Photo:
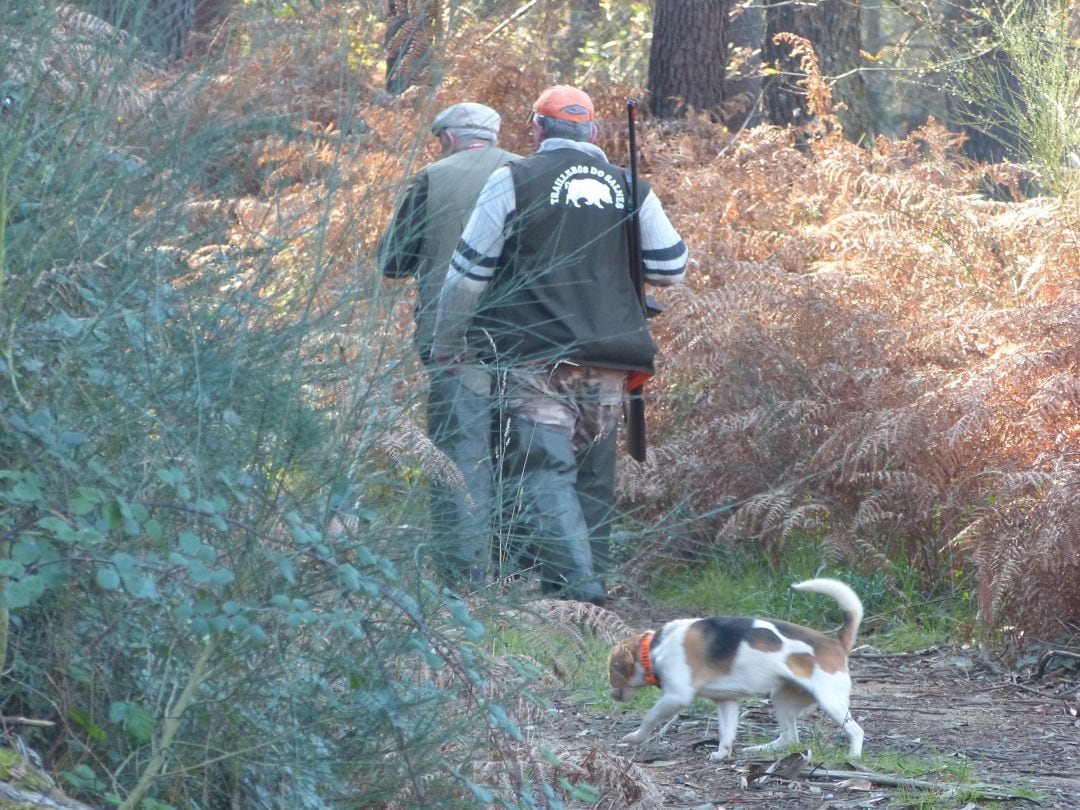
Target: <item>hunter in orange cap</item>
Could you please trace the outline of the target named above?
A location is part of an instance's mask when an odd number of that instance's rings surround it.
[[[684,283],[688,249],[647,182],[639,181],[638,210],[630,212],[631,181],[623,168],[610,162],[598,144],[594,105],[586,92],[559,84],[545,90],[532,106],[531,127],[536,152],[496,168],[487,180],[443,276],[431,354],[434,363],[449,370],[473,360],[498,371],[500,387],[493,397],[507,418],[507,452],[495,462],[515,499],[507,536],[515,538],[504,558],[515,572],[519,564],[537,570],[543,595],[603,605],[607,599],[605,578],[613,565],[612,526],[620,513],[615,497],[617,432],[629,372],[654,373],[656,350],[630,270],[628,235],[631,212],[638,218],[645,281],[659,286]]]
[[[594,106],[589,96],[584,92],[576,88],[565,85],[555,85],[545,90],[538,98],[533,106],[533,111],[536,115],[576,122],[591,122],[594,117]]]

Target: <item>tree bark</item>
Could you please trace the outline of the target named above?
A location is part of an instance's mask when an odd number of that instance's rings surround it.
[[[761,122],[763,92],[761,51],[764,39],[765,21],[762,6],[754,4],[736,6],[730,13],[725,38],[727,42],[727,72],[724,83],[725,111],[725,124],[732,130],[754,126]]]
[[[186,37],[196,27],[197,0],[147,0],[141,3],[133,3],[128,0],[95,0],[90,6],[90,11],[115,26],[134,34],[147,49],[163,57],[176,58],[182,55]]]
[[[860,72],[861,26],[860,3],[849,0],[821,0],[808,4],[794,3],[789,0],[766,0],[766,32],[762,60],[779,71],[766,82],[764,102],[767,119],[772,123],[784,126],[808,126],[811,117],[806,102],[805,91],[798,83],[805,76],[787,43],[774,43],[775,34],[791,32],[811,42],[816,54],[822,77],[831,88],[834,109],[841,104],[847,108],[835,111],[846,138],[854,142],[866,142],[874,135],[865,81]]]
[[[384,37],[386,68],[385,86],[387,91],[393,94],[400,94],[420,81],[431,69],[435,44],[441,32],[441,17],[442,13],[440,0],[389,0],[386,4],[386,29]]]
[[[684,116],[691,110],[707,112],[716,120],[722,120],[727,60],[726,32],[731,0],[656,0],[655,6],[648,81],[651,113],[660,118],[675,118]]]

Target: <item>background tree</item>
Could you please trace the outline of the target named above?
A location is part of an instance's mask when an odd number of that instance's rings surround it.
[[[727,29],[731,0],[657,0],[654,9],[653,34],[650,51],[648,86],[652,114],[664,118],[680,117],[689,109],[708,112],[718,121],[722,116],[722,106],[725,99],[725,73],[727,62]]]
[[[385,86],[388,91],[397,95],[417,82],[425,71],[431,69],[434,50],[442,29],[442,4],[437,0],[387,0],[385,13],[386,27],[384,41],[386,68]]]
[[[799,83],[806,77],[789,47],[776,41],[776,34],[792,33],[810,42],[816,53],[823,80],[830,86],[834,103],[843,107],[837,112],[846,138],[854,142],[865,142],[874,132],[865,82],[859,70],[861,62],[861,26],[860,3],[846,0],[820,0],[811,4],[793,3],[788,0],[766,0],[766,31],[763,49],[763,63],[776,71],[765,83],[764,101],[766,117],[772,123],[783,126],[805,127],[810,121],[803,89]]]
[[[1006,159],[1017,160],[1021,153],[1019,123],[1014,116],[1024,116],[1025,112],[1010,54],[1000,44],[996,35],[1004,19],[1011,17],[1030,18],[1032,9],[1023,8],[1027,3],[987,4],[978,0],[957,0],[946,4],[941,36],[942,64],[950,67],[958,55],[965,55],[959,69],[946,68],[946,83],[954,90],[946,95],[949,121],[966,135],[964,151],[976,160],[994,162]],[[1025,19],[1018,19],[1016,24],[1024,24]]]
[[[146,0],[140,3],[129,0],[89,0],[85,5],[88,11],[111,25],[134,34],[150,52],[162,57],[175,58],[182,56],[193,33],[207,34],[226,17],[229,9],[229,0]]]
[[[985,7],[969,0],[948,6],[941,28],[938,77],[947,96],[950,122],[966,135],[965,153],[984,162],[1017,161],[1034,164],[1045,180],[1061,192],[1069,181],[1064,166],[1075,160],[1078,147],[1075,135],[1080,78],[1075,71],[1077,34],[1080,30],[1080,8],[1065,0],[1010,0]]]
[[[573,0],[568,4],[565,37],[561,38],[558,62],[556,66],[557,72],[564,75],[573,75],[574,63],[576,59],[584,49],[586,43],[600,27],[604,14],[599,0]]]
[[[732,131],[744,126],[754,126],[762,120],[762,102],[763,94],[761,49],[763,44],[765,22],[763,9],[759,4],[744,4],[736,5],[730,12],[726,35],[728,61],[724,87],[725,123]]]

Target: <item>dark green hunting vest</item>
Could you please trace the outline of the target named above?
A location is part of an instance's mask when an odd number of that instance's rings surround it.
[[[656,348],[649,332],[629,274],[626,228],[629,195],[623,170],[598,158],[571,148],[545,151],[511,163],[517,209],[493,279],[486,291],[470,334],[471,347],[483,358],[502,364],[566,360],[588,366],[652,372]],[[643,183],[642,198],[649,191]]]

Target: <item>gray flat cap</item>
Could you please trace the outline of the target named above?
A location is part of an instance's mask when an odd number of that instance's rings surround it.
[[[502,120],[496,111],[482,104],[470,102],[462,102],[449,107],[441,112],[432,122],[431,131],[433,135],[438,136],[446,129],[471,130],[479,134],[498,134]]]

